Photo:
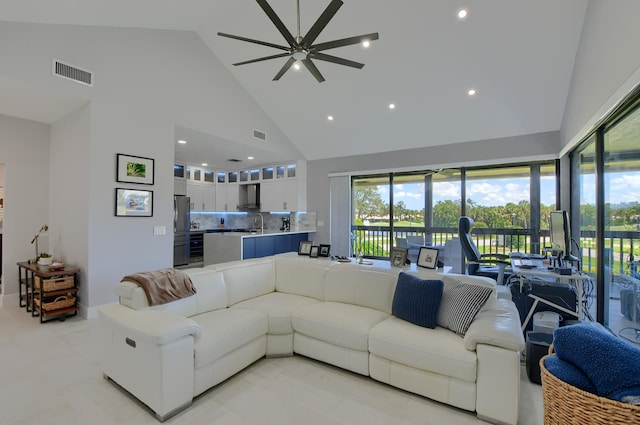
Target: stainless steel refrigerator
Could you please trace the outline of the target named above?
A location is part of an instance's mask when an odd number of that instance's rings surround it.
[[[189,264],[190,252],[190,197],[182,196],[175,195],[174,200],[174,267]]]

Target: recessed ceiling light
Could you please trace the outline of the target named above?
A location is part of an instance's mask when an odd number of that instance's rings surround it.
[[[184,140],[178,140],[177,144],[178,143],[181,144],[185,144],[188,142]]]
[[[468,10],[466,9],[459,9],[457,13],[458,18],[462,19],[466,18],[468,14]]]
[[[250,160],[254,160],[254,157],[252,156],[248,156],[247,159]]]
[[[326,118],[330,121],[333,121],[334,119],[335,118],[331,115],[330,115]]]
[[[362,46],[365,48],[368,48],[370,46],[370,42],[367,40],[366,40],[362,42]]]
[[[295,62],[293,66],[294,70],[296,70],[297,71],[301,69],[300,63],[299,62]]]
[[[476,94],[476,90],[474,89],[469,89],[468,91],[468,95],[470,96],[474,96]]]
[[[394,103],[390,103],[388,106],[390,110],[391,109],[392,110],[396,108],[396,105]]]
[[[200,165],[204,167],[208,166],[208,163],[203,163]]]

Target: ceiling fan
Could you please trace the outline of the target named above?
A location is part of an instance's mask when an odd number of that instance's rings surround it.
[[[237,66],[290,56],[288,60],[275,76],[272,81],[278,81],[290,68],[297,60],[301,61],[319,83],[326,80],[312,61],[314,59],[361,69],[364,64],[330,55],[321,52],[327,50],[378,39],[378,33],[374,33],[341,39],[317,44],[313,44],[320,33],[326,26],[344,3],[340,0],[332,0],[304,37],[300,36],[300,7],[299,0],[297,0],[297,37],[294,37],[267,2],[266,0],[255,0],[260,6],[288,43],[288,47],[272,43],[219,32],[217,35],[283,50],[286,51],[282,53],[236,63],[232,65]]]

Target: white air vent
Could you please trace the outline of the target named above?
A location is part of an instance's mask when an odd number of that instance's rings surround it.
[[[52,69],[53,75],[54,75],[82,84],[90,86],[94,85],[93,84],[93,76],[92,72],[80,69],[74,66],[59,61],[53,58]]]
[[[262,141],[266,141],[266,133],[255,129],[253,131],[253,137],[257,139]]]

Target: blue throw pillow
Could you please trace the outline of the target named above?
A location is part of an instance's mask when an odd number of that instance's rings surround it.
[[[409,274],[402,272],[399,275],[394,295],[392,306],[392,314],[399,318],[423,327],[432,328],[436,328],[436,319],[442,296],[444,284],[442,280],[425,280]]]

